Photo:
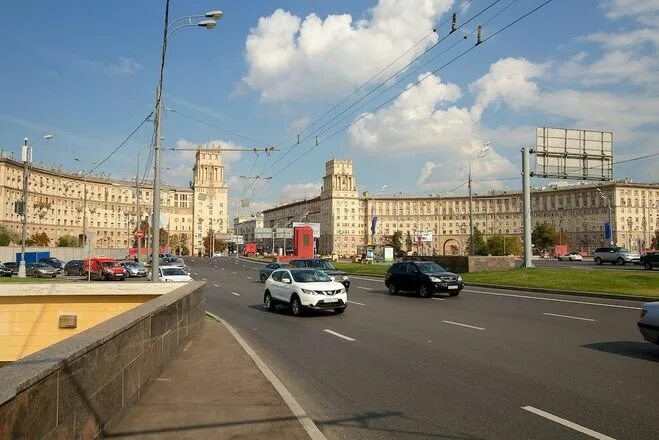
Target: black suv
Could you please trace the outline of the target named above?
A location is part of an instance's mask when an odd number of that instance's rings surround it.
[[[351,282],[346,273],[338,270],[327,260],[319,259],[300,259],[291,261],[288,266],[289,269],[294,268],[311,268],[319,270],[326,274],[334,281],[341,282],[348,291]]]
[[[464,287],[464,283],[461,276],[447,271],[442,267],[435,263],[430,261],[406,261],[402,262],[394,263],[388,270],[386,275],[385,282],[390,294],[395,295],[402,291],[409,291],[416,292],[421,296],[425,298],[430,298],[434,292],[443,291],[447,291],[450,296],[457,296]]]
[[[13,275],[13,271],[11,267],[8,267],[1,263],[0,264],[0,277],[10,277]]]
[[[640,264],[647,270],[651,270],[655,267],[659,267],[659,252],[652,252],[641,256],[640,260]]]

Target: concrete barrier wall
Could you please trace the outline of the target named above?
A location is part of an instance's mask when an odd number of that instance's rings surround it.
[[[403,260],[416,260],[433,261],[450,271],[456,273],[464,273],[486,271],[492,271],[513,269],[515,266],[515,258],[511,256],[453,256],[446,255],[442,256],[432,256],[404,257]]]
[[[165,366],[173,360],[179,351],[203,325],[205,313],[205,298],[203,292],[203,282],[192,282],[81,333],[8,365],[0,368],[0,439],[48,439],[71,438],[94,439],[102,436],[103,430],[119,419],[140,396],[152,378],[157,377]]]
[[[85,260],[88,256],[84,248],[58,247],[26,247],[26,252],[50,252],[50,255],[64,261],[75,260]],[[92,248],[91,252],[91,256],[100,255],[116,258],[124,258],[128,252],[126,248],[119,249],[113,248],[109,249],[99,248]],[[16,261],[16,254],[21,252],[20,246],[0,246],[0,262]]]

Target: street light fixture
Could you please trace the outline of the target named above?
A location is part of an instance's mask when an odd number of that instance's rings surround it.
[[[153,198],[152,245],[152,273],[151,277],[152,281],[158,281],[159,261],[157,257],[159,253],[160,225],[160,210],[161,196],[160,192],[161,180],[161,153],[162,149],[161,120],[162,98],[164,74],[168,37],[179,29],[190,26],[203,27],[209,29],[213,29],[217,23],[211,17],[196,24],[193,23],[193,19],[200,16],[190,16],[181,18],[172,22],[171,27],[169,24],[169,10],[170,0],[166,0],[164,25],[159,80],[156,92],[156,96],[154,116],[155,132],[154,159],[154,183]],[[224,14],[220,11],[210,11],[203,15],[205,18],[209,16],[221,18]],[[187,23],[173,27],[178,22],[187,21]]]
[[[18,278],[26,278],[25,253],[25,245],[27,230],[27,219],[28,197],[28,189],[29,167],[32,161],[32,147],[28,145],[28,138],[24,138],[24,143],[22,147],[22,159],[24,167],[23,174],[22,206],[21,208],[22,220],[21,247],[21,260],[19,264]],[[47,140],[53,139],[54,135],[50,134],[42,135],[42,139]]]
[[[472,192],[472,185],[471,162],[471,158],[468,163],[468,182],[469,200],[470,222],[470,255],[475,255],[474,230],[473,205]],[[490,149],[491,142],[487,140],[483,145],[475,159],[480,159],[484,157]]]

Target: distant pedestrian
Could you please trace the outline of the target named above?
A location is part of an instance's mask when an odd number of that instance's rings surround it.
[[[139,260],[137,256],[134,256],[133,260],[135,261],[133,262],[139,262]]]

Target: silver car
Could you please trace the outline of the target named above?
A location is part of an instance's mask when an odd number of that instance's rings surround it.
[[[627,263],[631,263],[638,264],[640,260],[640,254],[632,252],[622,247],[605,247],[603,248],[599,248],[594,251],[592,255],[596,264],[600,265],[605,262],[623,265]]]
[[[637,324],[641,333],[646,341],[659,344],[659,302],[653,302],[651,303],[647,303],[642,306],[641,317]]]

